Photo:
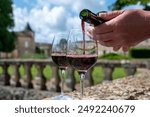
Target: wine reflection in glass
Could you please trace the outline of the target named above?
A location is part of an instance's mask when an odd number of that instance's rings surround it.
[[[61,95],[53,97],[52,99],[57,100],[67,100],[72,98],[68,96],[66,96],[64,95],[64,91],[65,75],[65,70],[67,69],[68,65],[67,59],[66,56],[67,48],[67,44],[68,34],[66,33],[58,33],[60,34],[56,34],[54,37],[52,45],[52,49],[51,56],[53,61],[59,68],[61,72]]]
[[[67,50],[67,57],[69,64],[77,70],[80,76],[80,84],[81,98],[83,97],[84,91],[84,82],[85,76],[88,70],[96,63],[97,59],[98,52],[97,43],[86,35],[86,33],[81,31],[80,29],[72,29],[69,35]]]

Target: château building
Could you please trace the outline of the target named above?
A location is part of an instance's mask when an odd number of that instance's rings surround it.
[[[36,44],[35,46],[34,36],[34,32],[31,28],[29,24],[28,22],[24,30],[23,31],[15,32],[16,36],[16,43],[15,41],[16,50],[15,50],[17,55],[15,56],[18,58],[19,58],[26,54],[34,54],[35,52],[35,48]]]
[[[16,32],[15,33],[16,38],[15,41],[15,50],[14,48],[13,52],[10,53],[0,52],[0,58],[21,58],[27,55],[31,55],[36,53],[36,48],[38,48],[42,50],[43,54],[48,55],[46,56],[50,56],[51,48],[52,45],[47,43],[36,43],[35,40],[34,32],[28,22],[26,26],[25,26],[24,30]]]

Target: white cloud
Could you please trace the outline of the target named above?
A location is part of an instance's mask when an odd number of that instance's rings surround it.
[[[80,27],[80,20],[78,15],[81,10],[81,9],[85,8],[90,9],[95,12],[97,12],[100,10],[102,10],[104,4],[104,0],[101,0],[101,2],[93,0],[49,0],[37,0],[37,2],[31,9],[27,9],[27,7],[21,8],[14,5],[13,6],[14,10],[15,26],[14,30],[16,31],[23,30],[23,29],[28,21],[35,32],[35,41],[40,42],[46,42],[50,41],[49,36],[59,32],[68,31],[73,28],[78,27]],[[27,3],[27,1],[29,0],[25,0],[23,1]],[[29,1],[28,3],[29,5],[31,1]]]
[[[81,24],[81,21],[78,16],[74,16],[76,17],[69,17],[67,20],[67,27],[65,27],[69,30],[70,29],[76,28],[80,28]]]
[[[48,4],[59,5],[64,5],[62,6],[66,5],[70,5],[75,1],[71,0],[37,0],[38,5],[40,6],[44,5],[44,6]]]
[[[13,4],[14,14],[13,12],[14,16],[15,20],[14,19],[15,25],[15,29],[13,30],[18,31],[23,30],[24,26],[25,28],[25,23],[27,22],[28,18],[28,12],[26,8],[19,8],[14,5]]]
[[[36,35],[37,40],[41,40],[41,39],[45,40],[47,38],[49,41],[48,36],[52,33],[56,33],[67,29],[66,28],[67,17],[62,16],[65,14],[67,15],[67,11],[62,7],[55,7],[51,9],[50,9],[46,6],[44,6],[43,9],[32,9],[30,13],[29,20],[30,18],[30,22],[33,26],[34,30],[36,30],[37,37]],[[43,36],[40,36],[41,35]]]
[[[105,3],[105,1],[104,0],[100,0],[99,3],[99,5],[104,5]]]
[[[141,6],[139,1],[136,5],[132,5],[124,7],[123,9],[143,9],[144,8],[142,5]]]

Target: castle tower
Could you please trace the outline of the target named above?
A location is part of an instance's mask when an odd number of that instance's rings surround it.
[[[35,45],[34,36],[34,32],[31,27],[29,23],[28,22],[23,31],[18,32],[14,33],[16,34],[16,45],[17,57],[20,57],[18,58],[25,56],[30,55],[35,53]]]

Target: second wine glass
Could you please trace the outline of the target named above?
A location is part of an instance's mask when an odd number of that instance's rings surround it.
[[[60,96],[56,96],[51,99],[58,100],[67,100],[72,98],[68,96],[66,96],[64,95],[64,91],[65,75],[65,70],[66,70],[68,66],[68,62],[66,56],[67,48],[67,44],[68,34],[66,33],[58,33],[60,34],[56,34],[53,40],[52,46],[52,50],[51,55],[52,59],[54,62],[59,68],[61,72],[61,94]]]

